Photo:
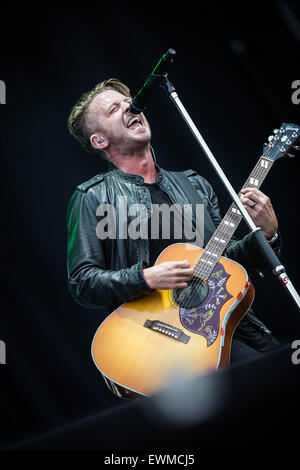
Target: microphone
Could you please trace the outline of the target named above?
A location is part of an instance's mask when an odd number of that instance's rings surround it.
[[[133,99],[130,105],[129,111],[134,114],[138,114],[142,112],[146,109],[146,105],[154,89],[158,88],[165,77],[168,70],[173,60],[176,53],[174,49],[169,49],[161,58],[151,73],[147,78],[144,84],[137,94]]]

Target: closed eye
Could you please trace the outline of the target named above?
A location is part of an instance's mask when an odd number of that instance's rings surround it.
[[[113,103],[111,107],[108,111],[108,115],[110,115],[117,111],[120,107],[120,103]],[[129,98],[127,98],[123,100],[125,102],[129,104],[131,103],[131,99]]]
[[[119,107],[118,106],[114,106],[114,107],[110,109],[109,114],[113,114],[116,110],[117,111]]]

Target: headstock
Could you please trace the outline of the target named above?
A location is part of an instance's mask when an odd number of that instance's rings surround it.
[[[300,146],[295,145],[300,138],[300,127],[294,124],[282,123],[280,129],[274,129],[274,134],[268,137],[268,143],[264,144],[263,152],[264,156],[274,161],[284,156],[295,157],[288,152],[292,149],[299,150]]]

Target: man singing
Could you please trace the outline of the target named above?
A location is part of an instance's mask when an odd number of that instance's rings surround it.
[[[147,210],[147,224],[151,224],[152,212],[151,207],[155,204],[177,205],[182,208],[187,204],[204,204],[204,242],[208,242],[222,218],[216,195],[208,181],[192,170],[184,171],[179,177],[159,167],[156,163],[151,146],[151,129],[143,113],[135,115],[130,112],[131,95],[128,87],[116,79],[108,79],[99,84],[92,90],[84,94],[73,108],[68,120],[69,131],[87,151],[98,153],[110,163],[110,169],[79,185],[71,198],[68,208],[68,270],[69,288],[73,298],[86,308],[104,308],[107,315],[123,303],[160,289],[186,288],[194,272],[187,260],[170,261],[155,265],[158,255],[169,245],[176,242],[192,242],[183,234],[180,240],[175,237],[175,217],[171,222],[169,237],[151,238],[151,230],[148,237],[125,237],[118,235],[129,229],[124,224],[124,219],[120,215],[120,201],[126,200],[128,206],[141,203]],[[256,318],[250,308],[234,332],[231,353],[231,363],[259,355],[278,347],[279,343],[261,321]],[[243,203],[256,225],[260,227],[273,249],[278,251],[281,245],[278,233],[278,222],[269,198],[256,188],[243,188]],[[230,240],[224,255],[242,265],[249,272],[265,267],[265,261],[256,246],[251,234],[247,234],[242,240]],[[102,236],[97,229],[100,217],[99,207],[115,207],[114,229],[109,236]]]

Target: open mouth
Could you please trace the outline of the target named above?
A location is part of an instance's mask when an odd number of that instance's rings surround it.
[[[142,124],[141,120],[139,116],[135,116],[130,119],[129,120],[127,124],[127,128],[131,130],[133,130],[140,126],[142,126]]]

